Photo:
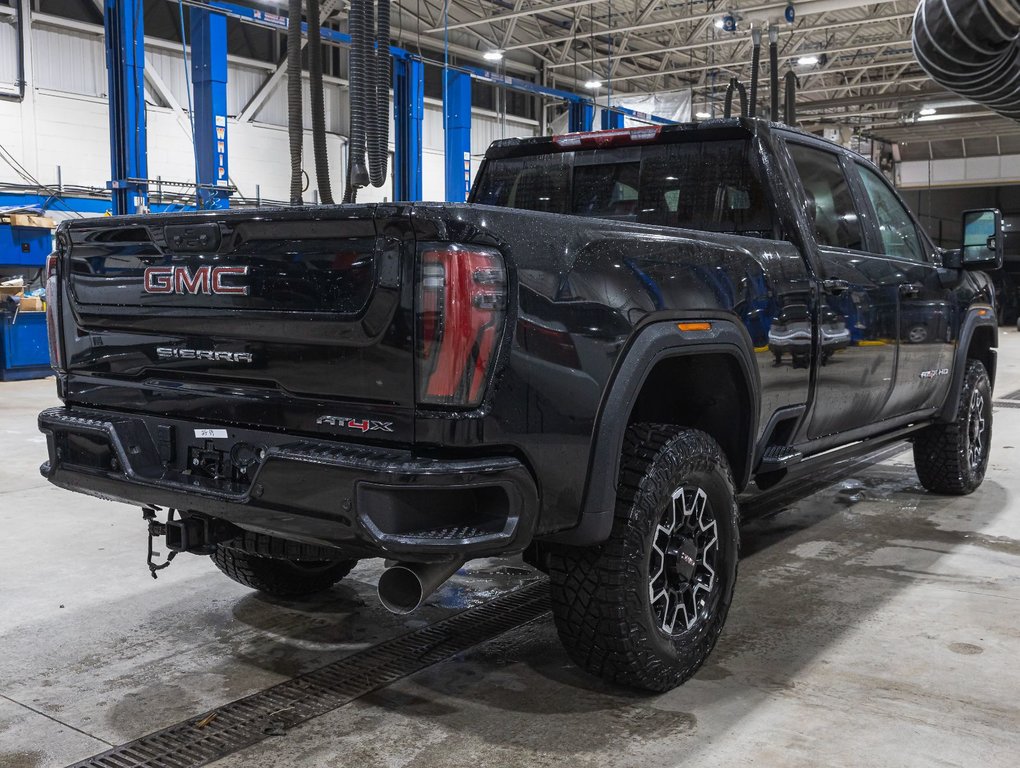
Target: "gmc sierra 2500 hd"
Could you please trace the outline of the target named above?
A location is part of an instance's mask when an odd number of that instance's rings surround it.
[[[467,559],[520,552],[549,572],[557,630],[571,657],[583,668],[623,684],[661,691],[682,683],[700,667],[720,635],[734,589],[738,557],[738,492],[771,486],[824,464],[896,440],[911,439],[920,482],[932,492],[964,495],[980,485],[988,460],[997,332],[989,279],[978,270],[1001,263],[1001,218],[995,210],[966,212],[964,248],[940,253],[876,167],[855,153],[793,129],[745,119],[496,142],[488,151],[468,204],[395,203],[78,220],[61,225],[48,274],[49,317],[58,390],[64,405],[39,415],[50,455],[41,472],[59,487],[143,506],[151,531],[169,550],[208,554],[226,575],[256,589],[287,596],[329,588],[363,557],[398,561],[381,578],[380,595],[391,610],[410,611]]]

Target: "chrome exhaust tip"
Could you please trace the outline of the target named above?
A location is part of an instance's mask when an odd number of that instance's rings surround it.
[[[386,609],[394,614],[403,615],[417,610],[432,593],[463,566],[464,560],[458,559],[453,561],[436,563],[399,563],[387,568],[379,579],[378,588],[379,600]]]

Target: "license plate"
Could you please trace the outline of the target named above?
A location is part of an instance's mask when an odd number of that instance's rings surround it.
[[[228,438],[228,432],[224,429],[219,429],[204,428],[200,429],[195,429],[194,432],[196,438],[209,439],[224,439]]]

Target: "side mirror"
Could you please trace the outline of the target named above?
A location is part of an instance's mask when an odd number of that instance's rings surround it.
[[[1003,230],[1001,212],[995,209],[966,210],[963,214],[963,244],[960,250],[962,268],[969,270],[992,270],[1001,268],[1003,263]]]

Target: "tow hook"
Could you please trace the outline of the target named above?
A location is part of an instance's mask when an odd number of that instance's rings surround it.
[[[154,561],[161,553],[154,550],[154,539],[165,537],[167,530],[167,524],[159,521],[156,517],[159,507],[142,507],[142,513],[143,521],[147,522],[147,566],[153,579],[158,579],[158,571],[166,569],[177,555],[177,550],[171,550],[163,563],[158,564]],[[167,516],[167,523],[172,522],[176,510],[170,509]]]
[[[199,515],[191,515],[175,519],[178,513],[173,509],[168,509],[166,522],[160,522],[157,517],[160,508],[153,506],[147,506],[142,509],[143,520],[147,522],[148,544],[147,566],[153,578],[157,578],[157,572],[168,567],[179,552],[185,552],[202,555],[212,554],[219,543],[238,537],[241,532],[237,527],[224,521]],[[156,564],[155,559],[162,555],[154,547],[155,539],[164,537],[168,553],[164,562]]]

